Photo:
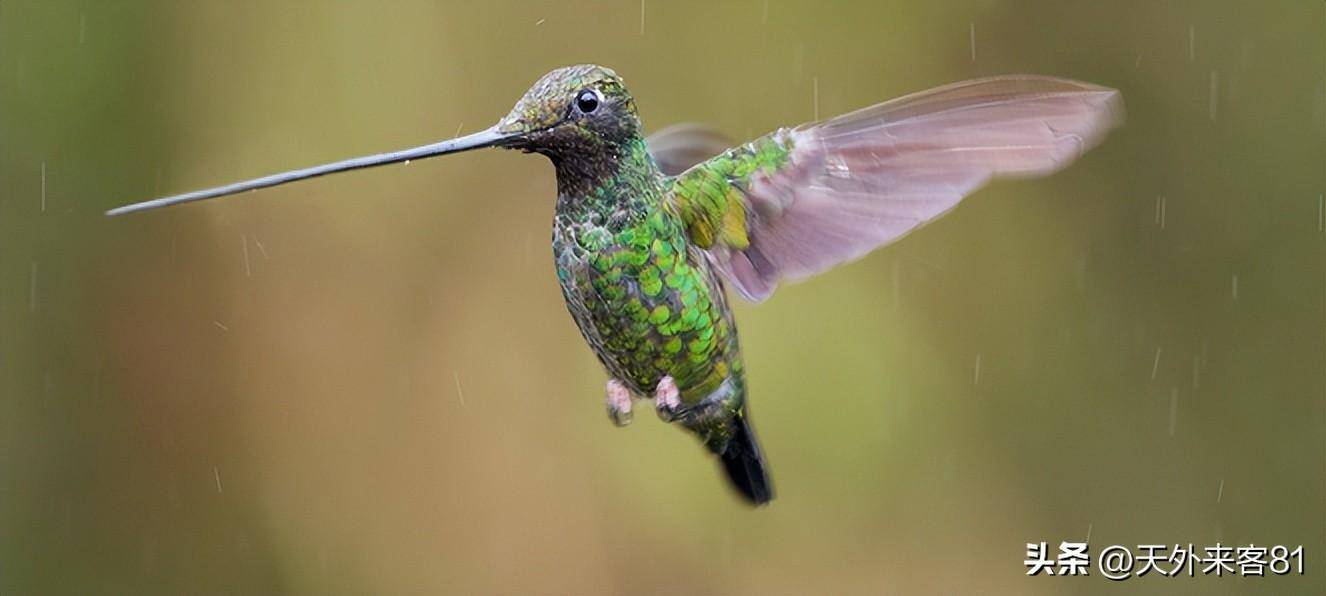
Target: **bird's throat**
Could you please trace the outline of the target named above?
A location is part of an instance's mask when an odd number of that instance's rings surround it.
[[[613,229],[638,221],[661,202],[666,180],[649,152],[643,138],[636,136],[621,143],[602,147],[597,151],[561,156],[550,156],[555,166],[558,186],[557,214],[581,222],[595,223]]]

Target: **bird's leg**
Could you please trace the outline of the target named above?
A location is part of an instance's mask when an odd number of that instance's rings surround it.
[[[654,397],[660,418],[668,422],[676,420],[680,414],[679,408],[681,404],[679,391],[672,376],[664,376],[659,381],[656,387]]]
[[[632,397],[630,391],[625,384],[616,379],[611,379],[607,382],[606,391],[606,404],[609,417],[616,426],[626,426],[632,422]]]

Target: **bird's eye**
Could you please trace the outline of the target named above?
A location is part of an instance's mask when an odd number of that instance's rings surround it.
[[[597,91],[591,89],[587,89],[580,92],[576,99],[576,106],[581,113],[588,114],[593,112],[599,107],[600,101],[600,97]]]

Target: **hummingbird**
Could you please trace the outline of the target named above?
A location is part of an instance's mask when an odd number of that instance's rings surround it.
[[[961,200],[996,177],[1045,176],[1066,167],[1122,122],[1123,104],[1119,91],[1073,80],[1033,75],[1009,75],[965,81],[915,93],[825,120],[782,129],[729,148],[722,136],[697,126],[673,127],[646,138],[633,97],[615,71],[598,65],[576,65],[553,70],[538,80],[497,124],[476,133],[409,149],[359,157],[120,207],[106,213],[118,215],[269,187],[333,173],[489,147],[544,154],[555,168],[557,187],[551,244],[556,274],[569,313],[608,374],[605,402],[610,419],[620,427],[630,423],[635,399],[652,399],[658,416],[693,433],[717,458],[735,490],[752,505],[768,504],[774,494],[770,473],[749,418],[747,373],[726,288],[754,303],[767,299],[780,283],[804,279],[887,245],[953,209]]]

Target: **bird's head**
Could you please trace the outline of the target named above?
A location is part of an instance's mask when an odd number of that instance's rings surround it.
[[[509,138],[501,146],[544,154],[555,160],[609,151],[640,134],[640,125],[634,101],[621,80],[611,69],[595,65],[576,65],[553,70],[538,80],[494,128],[498,134]]]

